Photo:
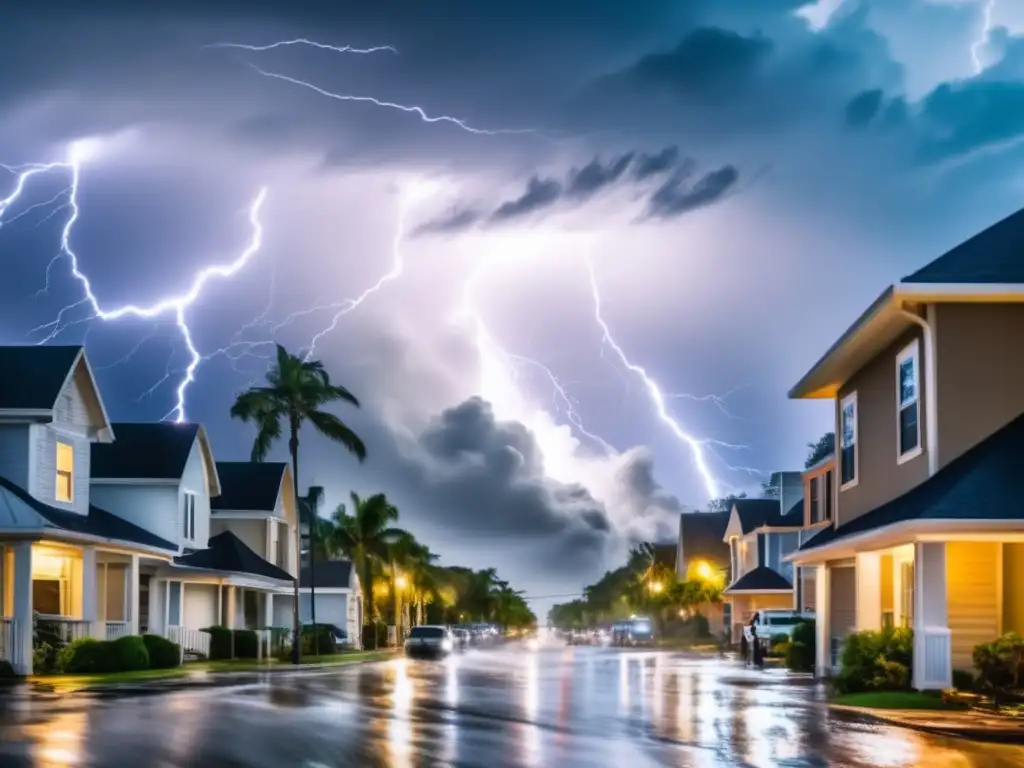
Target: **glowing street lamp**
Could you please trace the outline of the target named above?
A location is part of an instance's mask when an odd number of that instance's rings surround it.
[[[400,591],[406,588],[408,584],[407,580],[405,576],[399,575],[396,579],[396,586]]]
[[[706,561],[701,561],[696,564],[695,571],[696,574],[699,579],[706,581],[710,580],[714,575],[714,571],[711,565]]]
[[[664,585],[659,581],[655,581],[650,583],[649,587],[651,592],[655,594],[659,594],[664,590]]]

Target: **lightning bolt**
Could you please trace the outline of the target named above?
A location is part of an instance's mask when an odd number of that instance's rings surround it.
[[[283,47],[298,46],[305,46],[340,53],[370,54],[383,51],[398,53],[395,48],[388,45],[359,48],[347,45],[341,46],[326,44],[303,38],[279,41],[264,45],[255,45],[232,42],[221,42],[209,44],[204,47],[211,48],[223,48],[238,49],[256,52],[263,52]]]
[[[81,271],[78,256],[70,244],[73,228],[80,215],[78,196],[82,164],[89,152],[88,142],[78,141],[69,146],[67,159],[53,163],[4,166],[17,175],[14,191],[0,202],[0,216],[21,197],[30,177],[61,168],[71,173],[67,204],[71,212],[61,232],[59,257],[67,258],[71,266],[71,274],[81,285],[84,295],[82,299],[61,309],[55,320],[33,330],[53,329],[38,344],[47,344],[71,325],[95,319],[113,321],[126,317],[150,319],[165,315],[172,315],[190,356],[190,361],[176,389],[176,405],[166,416],[180,422],[186,419],[185,400],[188,387],[195,379],[196,370],[204,358],[196,348],[185,314],[199,298],[206,284],[213,278],[229,278],[242,269],[261,247],[263,231],[259,215],[267,194],[266,188],[261,189],[248,210],[252,233],[249,244],[235,260],[227,264],[208,266],[196,273],[188,290],[184,293],[167,297],[147,306],[130,304],[105,310],[94,292],[89,278]],[[88,305],[93,313],[87,318],[65,323],[66,314],[83,305]]]
[[[981,60],[981,49],[987,44],[993,25],[993,16],[996,4],[996,0],[983,0],[982,11],[982,28],[978,37],[972,44],[970,48],[970,52],[974,68],[975,75],[980,75],[984,70],[984,64]]]
[[[606,321],[602,315],[602,302],[595,269],[589,259],[587,263],[594,306],[594,318],[602,333],[602,344],[611,349],[624,367],[639,377],[646,389],[658,417],[678,440],[688,446],[709,498],[720,498],[719,482],[714,476],[707,464],[704,449],[707,441],[698,439],[687,433],[668,410],[665,397],[658,385],[643,367],[631,361],[614,337]],[[733,448],[738,447],[721,444]]]

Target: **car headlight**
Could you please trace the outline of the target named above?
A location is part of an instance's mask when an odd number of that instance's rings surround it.
[[[452,650],[453,645],[451,639],[446,638],[442,641],[441,646],[443,650],[448,651]]]

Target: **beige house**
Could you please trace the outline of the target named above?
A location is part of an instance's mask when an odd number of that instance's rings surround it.
[[[914,628],[913,686],[922,690],[949,687],[953,669],[970,668],[972,648],[1009,630],[1024,631],[1024,512],[1019,505],[1020,478],[1024,477],[1024,237],[1024,211],[1002,221],[885,290],[791,390],[790,398],[834,400],[837,442],[833,482],[823,487],[834,514],[814,523],[822,529],[806,539],[790,560],[805,573],[813,572],[818,638],[818,673],[833,672],[844,637],[854,630],[878,629],[887,623]]]

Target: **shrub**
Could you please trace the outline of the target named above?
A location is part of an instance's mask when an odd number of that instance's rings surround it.
[[[14,669],[11,663],[4,660],[0,660],[0,679],[8,679],[16,677]]]
[[[974,673],[970,670],[958,669],[952,671],[952,678],[953,688],[959,691],[970,691],[974,690],[976,681]]]
[[[257,658],[258,652],[258,638],[256,632],[252,630],[236,629],[234,632],[234,657],[242,659],[253,659]]]
[[[793,640],[786,646],[785,661],[785,665],[789,670],[799,672],[809,672],[813,671],[815,659],[813,651],[805,644],[798,640]]]
[[[201,631],[210,635],[211,640],[209,658],[213,660],[232,659],[232,630],[221,626],[212,626],[202,629]]]
[[[847,637],[843,647],[840,672],[833,682],[839,694],[878,690],[906,690],[909,686],[913,655],[913,635],[910,629],[888,627],[880,631],[865,631],[853,633]]]
[[[1019,688],[1024,676],[1024,639],[1015,633],[1008,633],[992,642],[979,645],[973,650],[973,663],[979,673],[978,683],[981,688],[992,695],[996,707],[1015,690]]]
[[[149,653],[142,637],[135,635],[129,635],[117,639],[109,643],[116,667],[115,671],[131,671],[148,669],[150,665]]]
[[[321,654],[331,654],[336,652],[335,637],[332,629],[324,625],[316,625],[316,627],[312,626],[304,626],[302,629],[302,655],[311,655],[318,652]]]
[[[387,647],[387,629],[385,625],[376,623],[372,624],[364,625],[362,629],[362,647],[369,650]]]
[[[142,638],[149,656],[149,666],[153,669],[162,669],[175,668],[181,664],[181,650],[179,645],[163,637],[146,633]]]
[[[74,641],[60,650],[58,654],[55,667],[56,671],[76,674],[99,673],[118,671],[117,664],[117,657],[114,651],[112,643],[98,641],[92,638],[83,638]]]

